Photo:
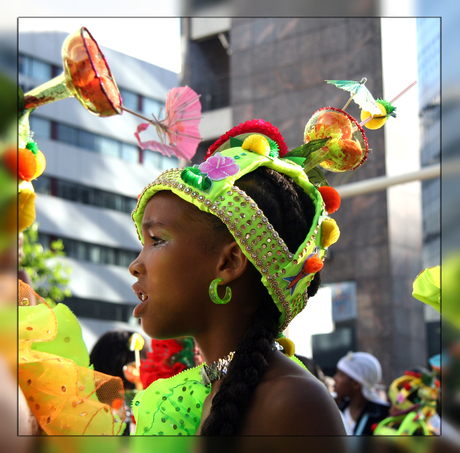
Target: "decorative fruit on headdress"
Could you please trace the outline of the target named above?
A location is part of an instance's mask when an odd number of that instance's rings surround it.
[[[10,148],[3,153],[2,160],[7,170],[13,175],[18,178],[18,231],[21,232],[32,224],[35,219],[35,201],[36,195],[31,181],[39,177],[44,171],[46,164],[46,160],[43,154],[38,148],[37,144],[33,140],[29,139],[24,147],[14,148]]]
[[[318,150],[308,156],[304,167],[307,172],[312,168],[318,165],[325,169],[335,172],[342,172],[355,169],[359,166],[366,160],[368,152],[367,140],[363,130],[356,120],[347,113],[342,110],[330,107],[320,109],[312,115],[305,128],[304,135],[304,141],[307,143],[320,139],[329,138],[325,145]]]
[[[311,117],[306,126],[303,139],[306,144],[322,139],[328,138],[325,144],[303,156],[305,157],[304,168],[308,174],[316,165],[333,172],[342,172],[356,169],[367,159],[368,151],[368,143],[362,126],[372,129],[378,129],[384,125],[389,116],[395,117],[395,107],[391,104],[417,83],[414,82],[389,102],[382,99],[375,100],[370,92],[365,86],[367,79],[363,77],[360,82],[345,80],[325,80],[331,84],[350,93],[350,98],[342,109],[327,107],[320,109]],[[344,111],[352,100],[357,103],[362,110],[360,123]]]
[[[29,182],[39,177],[43,172],[46,166],[46,160],[42,152],[38,148],[37,144],[33,140],[29,140],[25,147],[19,147],[17,150],[12,148],[6,151],[3,156],[3,160],[8,169],[14,174],[17,172],[19,179]]]
[[[373,117],[369,121],[365,123],[365,127],[369,129],[374,130],[378,129],[384,125],[387,120],[390,116],[397,117],[395,112],[396,108],[389,102],[382,99],[377,99],[376,101],[378,105],[382,115],[372,115],[370,112],[362,110],[361,113],[361,121],[363,121],[370,117]]]

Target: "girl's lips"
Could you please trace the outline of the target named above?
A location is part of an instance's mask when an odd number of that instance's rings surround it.
[[[133,316],[137,318],[141,316],[142,312],[148,301],[148,295],[137,287],[139,285],[135,284],[133,286],[133,290],[134,292],[141,302],[141,303],[136,306],[133,311]]]
[[[142,295],[145,296],[138,305],[134,308],[133,312],[133,316],[136,318],[140,318],[144,309],[148,302],[148,296],[144,294]]]

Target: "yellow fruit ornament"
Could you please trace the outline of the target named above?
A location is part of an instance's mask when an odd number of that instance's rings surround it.
[[[381,115],[372,115],[370,112],[362,110],[361,113],[361,122],[372,116],[374,118],[363,124],[367,128],[373,130],[378,129],[384,125],[389,116],[397,117],[395,113],[396,108],[389,102],[381,99],[377,99],[376,102],[381,112]]]
[[[263,136],[259,134],[252,134],[246,138],[241,146],[243,149],[250,150],[261,155],[268,156],[270,152],[270,145],[268,139]]]
[[[335,220],[331,218],[328,218],[323,221],[321,228],[321,235],[322,233],[321,242],[323,248],[327,248],[338,240],[340,236],[340,231]]]

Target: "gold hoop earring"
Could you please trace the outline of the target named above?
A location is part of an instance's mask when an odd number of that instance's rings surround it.
[[[231,300],[232,294],[231,288],[227,285],[225,295],[223,299],[220,298],[217,291],[217,287],[220,282],[223,281],[223,278],[215,278],[211,283],[209,287],[209,296],[213,303],[218,304],[226,304]]]

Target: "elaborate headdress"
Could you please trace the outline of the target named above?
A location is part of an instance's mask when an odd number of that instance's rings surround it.
[[[141,224],[146,204],[153,195],[162,190],[169,190],[200,209],[218,217],[225,223],[246,256],[261,274],[261,279],[281,313],[279,327],[283,331],[289,323],[305,306],[308,298],[307,289],[316,272],[322,268],[327,248],[338,239],[339,232],[335,222],[328,217],[327,207],[320,192],[309,180],[298,159],[286,154],[287,148],[278,130],[269,123],[262,120],[254,120],[242,124],[232,129],[224,135],[211,147],[206,160],[198,166],[172,169],[164,172],[142,192],[132,216],[137,228],[139,239],[143,242]],[[301,245],[295,250],[290,250],[283,239],[253,199],[238,187],[238,179],[262,166],[267,167],[289,176],[302,188],[312,201],[315,212],[311,227]]]

